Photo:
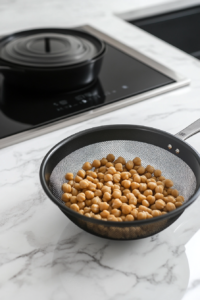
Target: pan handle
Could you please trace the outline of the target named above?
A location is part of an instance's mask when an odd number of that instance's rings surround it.
[[[176,134],[175,136],[182,140],[185,140],[195,134],[199,132],[200,132],[200,119],[197,120],[193,123]]]

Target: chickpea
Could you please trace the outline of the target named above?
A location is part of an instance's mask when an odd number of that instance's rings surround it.
[[[153,211],[149,208],[143,205],[140,205],[138,208],[138,212],[143,211],[150,213]]]
[[[78,202],[77,205],[78,205],[80,210],[82,210],[85,206],[85,202]]]
[[[104,179],[104,174],[100,172],[100,173],[97,174],[97,175],[99,179]]]
[[[164,190],[162,185],[158,185],[158,182],[157,183],[158,186],[155,188],[155,193],[161,193],[159,194],[163,193],[163,189]]]
[[[104,173],[104,175],[107,170],[108,169],[104,166],[103,166],[99,168],[99,172],[102,173]]]
[[[105,175],[104,176],[104,181],[112,181],[113,180],[113,176],[111,174],[107,174]]]
[[[112,167],[109,167],[107,171],[109,175],[110,174],[112,175],[116,174],[116,169],[115,168],[111,166]]]
[[[168,202],[166,205],[167,212],[168,210],[169,212],[175,209],[176,209],[176,207],[174,203]]]
[[[120,187],[118,184],[114,184],[111,188],[112,188],[112,190],[118,189],[119,191]]]
[[[130,214],[130,213],[132,209],[133,208],[129,205],[125,203],[123,203],[121,207],[122,213],[125,215]]]
[[[94,192],[94,196],[102,197],[103,194],[101,190],[99,189]]]
[[[157,217],[161,215],[161,212],[158,210],[153,210],[152,212],[152,216],[155,217]]]
[[[115,208],[111,210],[111,214],[112,214],[116,217],[120,217],[121,215],[121,211],[118,209]]]
[[[85,178],[86,174],[87,173],[83,170],[79,170],[77,173],[78,176],[82,178]]]
[[[145,173],[145,168],[141,166],[142,167],[139,167],[137,171],[139,175],[140,174],[141,175]]]
[[[121,191],[119,190],[114,190],[112,194],[112,197],[116,199],[117,198],[118,200],[121,196]]]
[[[131,169],[130,171],[129,169],[129,172],[133,178],[133,175],[137,174],[137,171],[135,169]]]
[[[134,165],[133,161],[129,161],[126,163],[126,167],[128,171],[129,170],[133,169]]]
[[[89,213],[85,213],[85,216],[91,218],[91,214]]]
[[[143,175],[139,178],[141,178],[141,183],[146,183],[147,181],[147,180],[146,176]]]
[[[83,211],[84,209],[84,213],[90,213],[91,211],[91,207],[84,207]]]
[[[132,182],[131,185],[131,189],[138,189],[140,185],[138,182]]]
[[[96,214],[95,216],[94,214],[94,218],[100,220],[102,219],[100,214]]]
[[[134,209],[132,209],[130,213],[131,214],[133,215],[134,219],[137,219],[138,211],[136,208]]]
[[[165,200],[168,204],[168,202],[175,203],[176,201],[174,197],[172,196],[167,196],[169,197],[165,197]]]
[[[80,193],[76,196],[78,201],[80,202],[85,201],[85,194],[84,193]]]
[[[126,196],[122,196],[119,198],[122,203],[128,203],[128,198]]]
[[[150,206],[150,209],[155,210],[157,210],[156,206],[154,205],[156,204],[154,204]]]
[[[166,197],[168,194],[166,190],[164,190],[163,193],[164,196]]]
[[[106,192],[110,193],[111,195],[111,187],[105,186],[103,186],[101,190],[103,194]]]
[[[156,200],[155,203],[156,208],[161,210],[162,209],[165,207],[165,202],[163,200],[159,199],[160,200]]]
[[[121,163],[123,165],[127,164],[126,163],[126,161],[123,157],[119,156],[115,162],[116,163]]]
[[[88,171],[86,170],[91,170],[92,169],[92,165],[88,162],[85,162],[82,167],[83,170]]]
[[[69,180],[73,180],[73,173],[67,173],[65,176],[66,179]]]
[[[155,197],[150,195],[148,195],[146,199],[150,204],[154,204],[155,202]]]
[[[86,180],[93,183],[94,181],[93,177],[92,177],[88,175],[86,178]]]
[[[159,178],[158,176],[159,181],[164,181],[165,179],[165,177],[164,176],[160,176]]]
[[[139,157],[135,157],[133,160],[134,165],[139,166],[141,165],[141,159]]]
[[[154,176],[156,177],[160,177],[161,175],[161,171],[159,170],[154,170]]]
[[[73,203],[77,203],[77,197],[76,196],[72,196],[70,199],[71,205]]]
[[[94,192],[96,189],[96,184],[92,183],[93,182],[89,182],[88,189]]]
[[[111,194],[109,192],[105,192],[103,196],[103,201],[107,201],[106,202],[110,200],[111,198]]]
[[[182,196],[178,196],[176,199],[177,202],[184,202],[184,197]]]
[[[149,207],[150,204],[149,203],[147,200],[143,200],[142,203],[143,206],[148,207]]]
[[[150,173],[145,173],[144,176],[148,179],[150,179],[152,176],[152,174]]]
[[[92,200],[85,200],[86,206],[91,206],[92,204]],[[93,197],[93,199],[94,199],[94,198]]]
[[[108,218],[108,217],[110,214],[110,212],[106,210],[103,210],[100,214],[102,218]]]
[[[128,196],[128,195],[130,192],[130,190],[128,189],[123,189],[123,195]]]
[[[146,196],[145,196],[141,194],[139,194],[138,197],[138,203],[142,203],[143,200],[146,200]]]
[[[96,184],[100,181],[96,178],[96,179],[93,180],[93,183]]]
[[[62,199],[64,202],[68,202],[72,196],[73,195],[69,193],[66,193],[62,194]]]
[[[100,161],[102,166],[105,166],[108,161],[106,158],[102,158]]]
[[[133,191],[132,189],[132,193],[137,197],[141,194],[140,193],[138,189],[134,189]]]
[[[145,211],[140,211],[142,212],[138,212],[137,219],[139,220],[143,220],[147,218],[147,215]]]
[[[101,199],[97,196],[95,197],[91,200],[88,200],[92,202],[92,204],[100,204],[101,203]]]
[[[152,190],[154,190],[157,186],[158,185],[154,182],[148,182],[147,185],[148,188]]]
[[[182,206],[182,202],[175,202],[176,209],[177,208],[181,206]]]
[[[108,210],[109,206],[110,205],[106,202],[101,202],[100,204],[99,202],[99,207],[101,211],[106,210]]]
[[[97,184],[97,189],[100,189],[101,190],[103,186],[103,183],[99,182]]]
[[[157,193],[154,195],[156,200],[159,199],[163,199],[164,198],[163,194],[159,193]]]
[[[79,210],[79,206],[76,204],[71,204],[70,208],[75,211],[78,212]]]
[[[126,188],[124,189],[128,189],[131,185],[131,182],[128,180],[124,180],[120,183]]]
[[[108,154],[106,158],[108,162],[113,162],[115,160],[115,156],[112,154]]]
[[[88,180],[84,180],[80,181],[79,185],[81,189],[86,189],[89,185],[89,184]]]
[[[151,175],[154,171],[154,167],[150,166],[152,165],[147,165],[146,169],[145,169],[147,173],[151,173]]]
[[[68,181],[68,183],[72,188],[74,184],[74,182],[75,181],[72,180]]]
[[[113,215],[109,215],[107,218],[108,221],[117,221],[117,218]]]
[[[128,214],[127,216],[126,214],[125,221],[133,221],[134,220],[134,216],[132,214]]]
[[[173,186],[174,185],[172,180],[168,179],[166,179],[165,182],[165,186],[169,188]]]
[[[62,188],[63,192],[68,193],[72,192],[71,191],[71,185],[70,185],[66,183],[65,182],[62,186]]]
[[[80,190],[80,186],[79,183],[74,183],[74,188],[79,191]]]
[[[140,183],[141,183],[141,179],[139,175],[135,174],[134,176],[133,174],[133,182]]]
[[[150,189],[146,189],[148,190],[145,190],[143,194],[147,197],[148,196],[153,194],[152,190]]]
[[[93,213],[99,213],[99,205],[97,204],[92,204],[91,209]]]
[[[114,199],[112,203],[112,207],[115,209],[117,209],[121,207],[122,203],[123,202],[118,199]]]
[[[178,198],[179,194],[178,190],[174,189],[172,189],[171,194],[172,196],[176,198],[177,196]]]
[[[113,177],[113,181],[116,183],[120,182],[121,178],[121,175],[119,174],[114,174]]]
[[[129,174],[131,173],[128,172],[122,172],[121,175],[121,179],[124,180],[128,180],[130,178]]]
[[[91,200],[93,197],[94,199],[94,193],[91,191],[86,191],[85,194],[86,199]]]
[[[116,163],[115,165],[115,169],[118,171],[122,172],[123,171],[123,167],[121,163]]]
[[[131,193],[127,195],[127,197],[129,200],[129,204],[137,205],[137,199],[134,194]]]
[[[101,164],[100,160],[94,160],[92,164],[93,167],[98,168],[102,165]]]
[[[140,192],[144,192],[147,188],[147,184],[145,183],[140,183],[140,184],[139,188]]]
[[[72,206],[71,205],[71,202],[69,201],[64,203],[66,204],[65,205],[68,207]]]

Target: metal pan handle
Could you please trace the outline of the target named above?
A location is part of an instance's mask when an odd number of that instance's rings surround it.
[[[185,140],[195,134],[199,132],[200,132],[200,119],[197,120],[193,123],[176,134],[175,136],[182,140]]]

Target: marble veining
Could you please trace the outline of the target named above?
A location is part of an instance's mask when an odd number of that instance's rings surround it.
[[[38,174],[41,161],[50,148],[67,136],[88,128],[109,124],[135,124],[153,127],[175,134],[200,117],[200,62],[194,58],[120,19],[116,14],[128,11],[136,10],[162,3],[162,0],[120,1],[62,1],[25,1],[21,0],[9,1],[0,1],[0,35],[23,29],[53,26],[58,27],[70,27],[89,24],[127,45],[136,49],[191,79],[191,85],[153,98],[145,101],[98,117],[0,150],[0,300],[33,300],[37,298],[43,300],[76,300],[80,299],[131,300],[158,299],[169,300],[199,300],[200,290],[200,220],[199,216],[200,198],[184,212],[180,218],[167,229],[152,237],[135,241],[110,241],[90,235],[77,227],[47,198],[41,187]],[[200,153],[200,144],[199,133],[187,140]]]

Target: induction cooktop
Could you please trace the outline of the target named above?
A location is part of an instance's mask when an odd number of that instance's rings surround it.
[[[0,148],[4,147],[71,125],[135,103],[189,84],[189,80],[153,60],[139,52],[102,33],[87,25],[77,28],[88,32],[101,39],[106,43],[106,51],[98,78],[95,82],[81,89],[69,92],[41,92],[14,87],[7,84],[2,75],[0,75]]]

